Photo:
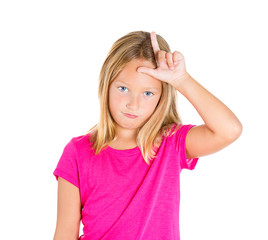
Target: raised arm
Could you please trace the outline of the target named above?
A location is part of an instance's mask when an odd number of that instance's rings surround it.
[[[201,157],[216,152],[230,144],[240,136],[242,132],[242,124],[232,111],[228,107],[196,81],[190,75],[186,70],[184,55],[177,51],[173,53],[160,50],[155,32],[151,32],[151,41],[157,64],[157,68],[156,69],[144,67],[140,67],[136,70],[143,74],[147,74],[155,78],[171,85],[187,98],[197,111],[203,120],[205,124],[193,127],[189,131],[186,137],[186,146],[187,158]]]
[[[242,124],[232,111],[222,102],[201,85],[188,74],[187,74],[183,81],[173,82],[173,86],[182,94],[187,98],[197,111],[203,120],[205,124],[191,128],[187,134],[186,139],[186,144],[187,158],[199,157],[214,153],[234,142],[242,134]]]

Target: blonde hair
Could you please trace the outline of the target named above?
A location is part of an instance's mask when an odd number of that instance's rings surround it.
[[[109,92],[109,86],[128,62],[134,59],[141,59],[149,61],[156,67],[157,66],[152,46],[149,32],[139,31],[133,31],[118,39],[112,46],[105,60],[100,72],[99,79],[98,97],[100,102],[100,116],[99,123],[86,132],[90,133],[89,140],[93,143],[92,147],[95,151],[95,155],[99,154],[101,150],[106,149],[111,142],[116,139],[116,132],[115,123],[111,115],[108,102]],[[162,93],[154,112],[145,124],[138,129],[136,141],[141,151],[144,160],[149,166],[151,161],[155,156],[156,152],[162,141],[163,137],[164,137],[171,133],[169,131],[174,123],[178,124],[182,124],[182,121],[177,111],[177,90],[172,86],[166,82],[162,82]],[[157,35],[157,39],[160,49],[170,53],[170,48],[167,42],[159,35]],[[174,134],[177,129],[176,127],[170,135]]]

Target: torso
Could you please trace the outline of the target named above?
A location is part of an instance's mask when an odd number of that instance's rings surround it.
[[[107,145],[114,149],[121,150],[131,149],[137,147],[137,145],[136,141],[132,140],[131,141],[121,140],[123,139],[120,140],[118,139],[114,141]],[[158,148],[161,144],[162,140],[159,142],[154,144]],[[169,135],[171,130],[171,128],[170,128],[168,132],[167,135]],[[170,127],[173,125],[174,124],[170,124]]]
[[[130,149],[137,147],[137,143],[135,142],[130,142],[126,143],[118,141],[116,141],[118,142],[114,141],[112,142],[109,144],[108,144],[111,148],[119,150],[123,150]]]

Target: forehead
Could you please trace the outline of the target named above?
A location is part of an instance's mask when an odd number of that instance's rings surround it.
[[[151,62],[144,60],[137,60],[135,59],[126,64],[125,66],[114,80],[115,84],[117,82],[125,83],[131,86],[149,87],[161,89],[161,81],[153,77],[146,74],[137,72],[137,68],[142,67],[155,68],[155,67]]]

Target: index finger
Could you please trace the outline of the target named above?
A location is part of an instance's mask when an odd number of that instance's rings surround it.
[[[161,50],[160,49],[157,41],[156,33],[155,32],[151,32],[151,41],[155,56],[156,57],[157,56],[157,52]]]

